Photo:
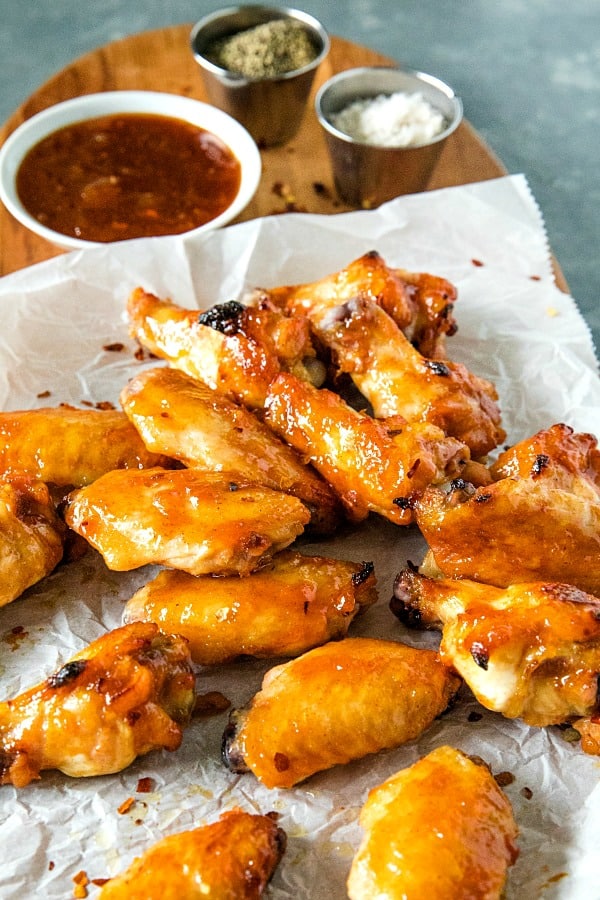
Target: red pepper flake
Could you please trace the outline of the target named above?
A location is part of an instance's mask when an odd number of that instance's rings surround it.
[[[528,800],[532,799],[533,795],[533,791],[528,787],[526,786],[521,789],[520,793],[524,798]]]
[[[54,861],[50,860],[48,864],[48,871],[52,871],[55,867],[55,865]]]
[[[541,276],[537,275],[532,275],[531,277],[530,275],[530,280],[537,281],[541,281]]]
[[[288,770],[290,766],[290,761],[287,755],[277,752],[274,756],[274,764],[276,771],[280,772],[284,772]]]
[[[484,266],[484,263],[481,261],[477,259],[473,258],[471,261],[472,265],[477,266],[475,267],[480,267]]]
[[[110,879],[108,878],[93,878],[95,879],[91,879],[90,883],[96,886],[100,887],[105,885]]]
[[[515,777],[511,772],[505,771],[506,772],[501,772],[495,775],[494,778],[496,782],[500,787],[504,787],[510,785],[515,781]]]
[[[228,709],[231,705],[231,701],[224,696],[221,692],[215,691],[210,691],[205,694],[197,696],[193,712],[194,717],[207,718],[221,713]]]
[[[118,807],[117,812],[121,815],[126,814],[131,808],[135,802],[135,798],[129,797]]]
[[[46,389],[47,390],[42,391],[37,394],[37,398],[42,399],[43,399],[47,398],[51,396],[51,394],[50,390]]]
[[[125,345],[121,342],[115,342],[103,345],[103,350],[107,352],[121,352],[125,349]]]
[[[94,404],[90,401],[86,400],[82,400],[81,403],[84,406],[91,408],[93,408]]]
[[[154,780],[150,777],[144,777],[139,779],[137,784],[136,791],[138,793],[150,793],[154,788]]]
[[[85,871],[82,870],[72,878],[74,884],[73,897],[77,900],[82,900],[88,896],[87,886],[90,882]]]
[[[112,410],[116,408],[113,403],[109,401],[100,401],[95,404],[95,408],[99,410]]]

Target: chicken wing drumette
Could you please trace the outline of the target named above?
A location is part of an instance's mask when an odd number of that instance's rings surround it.
[[[391,608],[404,623],[415,626],[442,628],[440,655],[445,663],[459,673],[482,705],[511,718],[519,717],[534,727],[560,724],[578,717],[593,717],[599,710],[598,681],[600,673],[600,600],[569,585],[553,583],[522,583],[501,589],[465,579],[430,578],[407,568],[397,577]]]
[[[120,397],[124,410],[150,450],[172,457],[191,468],[215,472],[224,471],[238,472],[240,477],[296,496],[306,504],[311,512],[310,529],[321,534],[331,533],[340,519],[339,500],[325,481],[251,412],[214,389],[176,369],[163,367],[148,369],[135,376],[123,389]]]
[[[415,739],[429,727],[437,716],[444,711],[461,682],[440,660],[437,652],[411,647],[403,643],[365,638],[346,638],[341,641],[328,643],[270,670],[265,676],[261,689],[245,709],[233,711],[223,744],[224,762],[235,772],[251,772],[268,787],[291,787],[315,773]]]
[[[498,900],[502,897],[508,870],[518,856],[516,841],[518,832],[510,803],[485,765],[448,746],[441,746],[408,768],[395,774],[370,792],[359,817],[365,835],[352,864],[348,882],[349,900],[373,900],[409,898],[413,900],[459,900]]]
[[[129,297],[127,308],[131,334],[146,348],[175,367],[251,408],[261,409],[270,380],[281,370],[294,372],[301,377],[320,382],[324,376],[324,367],[318,362],[310,337],[308,321],[300,317],[289,317],[277,309],[252,309],[234,301],[215,306],[204,312],[184,309],[137,288]]]
[[[290,374],[281,374],[272,383],[266,399],[265,420],[273,430],[312,463],[340,497],[349,518],[358,521],[373,511],[398,524],[410,524],[413,520],[413,507],[416,499],[429,484],[441,482],[466,472],[471,464],[467,447],[456,439],[446,437],[438,427],[427,423],[406,424],[400,417],[381,421],[356,411],[335,393],[323,388],[316,388]],[[472,477],[487,475],[480,466],[472,470]]]
[[[164,571],[138,591],[127,603],[124,612],[124,621],[153,621],[166,632],[180,634],[189,641],[192,658],[197,664],[212,665],[227,662],[243,654],[261,658],[296,656],[327,641],[344,637],[355,616],[376,601],[375,578],[372,563],[359,564],[323,557],[309,557],[293,551],[282,551],[260,570],[243,578],[231,577],[194,576],[172,570]]]
[[[600,457],[595,436],[576,433],[567,425],[557,424],[518,444],[501,454],[491,469],[493,483],[478,488],[462,479],[445,486],[433,486],[424,491],[416,500],[415,519],[431,549],[421,570],[428,574],[438,571],[447,577],[468,578],[502,587],[518,582],[553,581],[572,584],[589,593],[600,594]]]
[[[187,643],[182,637],[162,635],[155,624],[135,623],[105,634],[76,655],[45,681],[14,698],[0,704],[0,783],[24,787],[44,770],[57,769],[72,777],[103,775],[121,771],[138,756],[160,748],[176,750],[182,741],[182,729],[189,721],[195,700],[194,677]]]
[[[197,575],[204,574],[247,574],[265,563],[276,552],[291,544],[309,521],[310,513],[301,501],[290,495],[239,479],[236,473],[205,473],[191,469],[169,470],[155,468],[141,471],[116,470],[103,476],[90,485],[73,492],[69,497],[64,514],[66,523],[100,552],[109,568],[118,571],[127,571],[150,563],[161,564]]]
[[[153,897],[163,900],[259,900],[285,851],[286,833],[277,825],[275,817],[252,814],[236,809],[223,813],[216,822],[196,829],[173,834],[159,841],[137,859],[121,874],[109,880],[100,891],[99,900],[148,900]]]
[[[56,511],[52,496],[46,484],[26,476],[13,475],[0,477],[0,607],[18,598],[28,588],[52,572],[62,559],[65,545],[66,529]]]

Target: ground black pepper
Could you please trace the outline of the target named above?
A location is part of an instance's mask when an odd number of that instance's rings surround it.
[[[300,23],[284,19],[276,19],[218,40],[211,45],[206,54],[207,58],[221,67],[249,78],[260,78],[275,77],[308,65],[317,57],[317,51],[306,31]]]

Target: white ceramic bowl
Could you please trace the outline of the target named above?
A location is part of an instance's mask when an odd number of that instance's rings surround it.
[[[22,206],[16,190],[16,176],[21,163],[28,151],[41,140],[56,130],[73,123],[116,113],[138,113],[162,115],[184,120],[215,134],[229,147],[241,164],[241,180],[238,192],[229,207],[214,219],[186,234],[194,234],[218,228],[233,220],[248,204],[258,188],[262,170],[260,153],[254,140],[245,128],[225,112],[209,104],[179,95],[149,91],[116,91],[83,95],[51,106],[27,120],[10,135],[0,150],[0,198],[7,209],[19,222],[39,236],[64,249],[78,249],[99,245],[95,242],[61,234],[41,224]]]

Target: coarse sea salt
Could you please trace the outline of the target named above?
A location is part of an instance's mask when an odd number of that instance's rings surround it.
[[[382,94],[371,98],[354,101],[337,113],[330,117],[331,125],[358,141],[369,144],[387,147],[410,147],[428,143],[443,131],[446,123],[442,114],[437,110],[419,93],[396,92],[389,95]]]

